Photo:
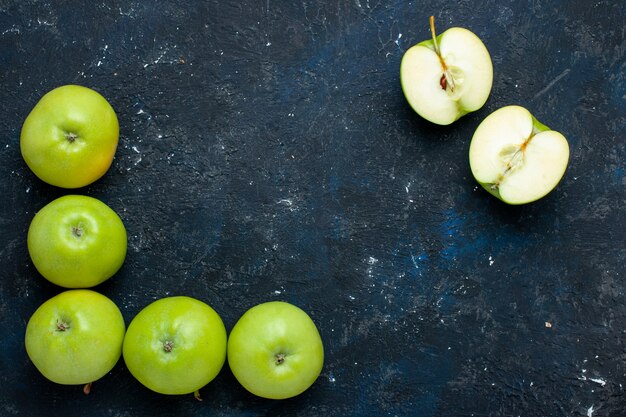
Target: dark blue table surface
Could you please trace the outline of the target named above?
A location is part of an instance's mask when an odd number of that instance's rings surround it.
[[[0,322],[3,332],[0,360],[0,415],[5,416],[365,416],[626,416],[626,308],[624,304],[626,236],[624,1],[277,1],[0,1],[0,178]],[[128,324],[137,312],[156,298],[185,294],[205,301],[217,310],[229,330],[248,307],[268,300],[285,300],[304,308],[317,323],[325,344],[326,364],[316,384],[301,396],[285,401],[261,400],[240,387],[227,366],[202,392],[203,403],[190,396],[169,397],[152,393],[133,379],[122,361],[85,396],[79,387],[56,385],[44,379],[30,362],[22,345],[26,321],[43,301],[62,291],[39,276],[27,254],[26,233],[33,215],[52,199],[73,192],[97,197],[121,214],[129,235],[128,258],[119,273],[96,289],[117,302]],[[69,82],[92,87],[107,97],[119,115],[121,136],[114,164],[102,179],[83,189],[68,191],[43,184],[28,170],[19,152],[19,133],[25,116],[46,91]],[[525,106],[542,122],[566,135],[571,149],[570,165],[560,185],[548,197],[524,207],[507,206],[486,193],[473,181],[468,162],[469,141],[481,120],[494,110],[510,103]],[[421,120],[406,103],[399,82],[399,65],[405,49],[429,37],[428,16],[434,13],[440,33],[452,25],[470,28],[484,41],[494,63],[494,88],[484,108],[445,128]]]

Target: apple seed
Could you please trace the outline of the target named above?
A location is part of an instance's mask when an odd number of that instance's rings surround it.
[[[441,76],[440,81],[440,85],[443,90],[446,90],[447,86],[447,82],[446,79],[445,74]]]

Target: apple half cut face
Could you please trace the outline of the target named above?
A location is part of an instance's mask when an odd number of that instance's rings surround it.
[[[563,176],[569,160],[569,147],[566,138],[560,133],[550,129],[536,120],[527,109],[519,106],[508,106],[497,110],[488,116],[479,126],[474,134],[470,145],[469,158],[472,173],[476,180],[489,192],[506,203],[515,205],[529,203],[544,197],[556,186]]]
[[[448,125],[466,114],[480,109],[485,103],[490,93],[493,79],[493,69],[489,52],[481,40],[469,30],[457,27],[449,29],[439,36],[435,36],[434,19],[431,16],[431,30],[433,38],[415,45],[406,51],[401,62],[400,73],[401,84],[405,97],[413,109],[422,117],[436,124]]]

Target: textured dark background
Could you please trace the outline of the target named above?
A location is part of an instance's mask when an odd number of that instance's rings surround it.
[[[0,364],[0,416],[184,416],[363,416],[626,416],[625,198],[625,7],[623,1],[374,1],[118,1],[100,2],[0,0],[0,177],[0,322],[2,329]],[[139,385],[121,362],[84,397],[79,387],[58,386],[45,380],[28,360],[22,343],[26,322],[40,303],[61,291],[38,275],[26,252],[26,231],[35,212],[53,199],[70,192],[43,184],[28,170],[18,150],[22,120],[46,91],[72,82],[101,91],[117,111],[122,131],[114,165],[101,180],[76,192],[100,198],[120,214],[129,234],[129,254],[119,274],[96,289],[116,301],[128,323],[140,309],[159,297],[182,294],[202,299],[218,311],[229,330],[248,307],[269,300],[287,300],[310,312],[325,342],[326,364],[315,386],[299,397],[281,402],[258,399],[239,386],[227,367],[202,392],[204,400],[156,395]],[[478,188],[469,171],[469,139],[484,116],[508,103],[524,105],[542,122],[566,135],[571,147],[570,164],[562,182],[548,197],[530,205],[511,208]],[[406,48],[429,37],[428,15],[435,14],[440,33],[451,25],[470,28],[486,43],[494,63],[494,87],[485,107],[448,127],[437,127],[419,118],[405,102],[399,82],[399,63]]]

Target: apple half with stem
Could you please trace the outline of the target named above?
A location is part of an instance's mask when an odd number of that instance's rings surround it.
[[[471,170],[476,180],[490,193],[506,203],[516,205],[532,202],[545,196],[556,186],[563,176],[569,160],[569,147],[566,138],[560,133],[549,128],[536,120],[527,109],[519,106],[509,106],[498,109],[488,116],[478,127],[471,141],[469,155]]]
[[[437,36],[435,31],[434,16],[430,16],[431,39],[424,41],[408,49],[403,56],[400,69],[400,78],[403,91],[410,106],[422,117],[436,124],[448,125],[466,114],[480,109],[485,103],[490,93],[493,79],[493,66],[488,50],[480,39],[472,32],[464,28],[454,27]]]

